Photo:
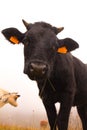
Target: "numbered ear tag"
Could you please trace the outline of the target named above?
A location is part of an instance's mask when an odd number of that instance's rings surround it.
[[[58,48],[57,52],[60,53],[66,54],[68,51],[66,47],[64,46],[60,48]]]
[[[15,44],[19,44],[19,40],[16,38],[18,37],[12,36],[11,35],[10,40],[11,42]]]

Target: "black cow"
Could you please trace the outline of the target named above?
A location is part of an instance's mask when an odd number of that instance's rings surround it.
[[[51,26],[51,25],[44,22],[37,22],[33,24],[29,24],[23,20],[24,25],[26,26],[27,30],[25,33],[21,33],[18,29],[14,28],[9,28],[2,31],[7,40],[14,44],[19,44],[21,41],[24,45],[24,59],[25,57],[24,73],[28,75],[28,77],[32,80],[36,80],[38,85],[39,90],[39,94],[42,99],[44,105],[46,110],[51,130],[56,130],[57,125],[58,126],[58,130],[67,130],[70,111],[72,106],[77,106],[77,109],[80,117],[82,121],[83,129],[83,130],[87,130],[87,66],[78,59],[71,54],[69,52],[79,47],[78,43],[71,39],[70,38],[60,39],[57,38],[56,35],[63,30],[63,26],[62,28],[58,28]],[[58,116],[57,114],[55,106],[56,101],[60,103],[60,110]]]

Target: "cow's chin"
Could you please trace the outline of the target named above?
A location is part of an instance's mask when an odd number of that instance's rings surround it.
[[[31,75],[27,74],[27,75],[29,78],[30,79],[36,81],[44,81],[47,77],[47,75],[43,76],[39,76]]]

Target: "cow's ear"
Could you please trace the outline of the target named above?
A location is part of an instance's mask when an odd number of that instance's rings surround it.
[[[67,39],[58,40],[58,47],[57,52],[59,53],[66,54],[66,53],[74,50],[79,47],[79,44],[75,41],[69,38],[65,38]]]
[[[14,28],[8,28],[3,30],[2,29],[2,33],[8,41],[9,41],[13,44],[20,44],[18,43],[22,42],[23,38],[24,38],[24,34],[19,31],[18,29]]]

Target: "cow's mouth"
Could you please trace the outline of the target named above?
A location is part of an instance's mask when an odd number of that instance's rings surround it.
[[[37,73],[35,74],[27,73],[28,77],[32,80],[34,80],[39,81],[40,79],[40,81],[46,79],[47,75],[48,74],[45,74],[41,75]]]

